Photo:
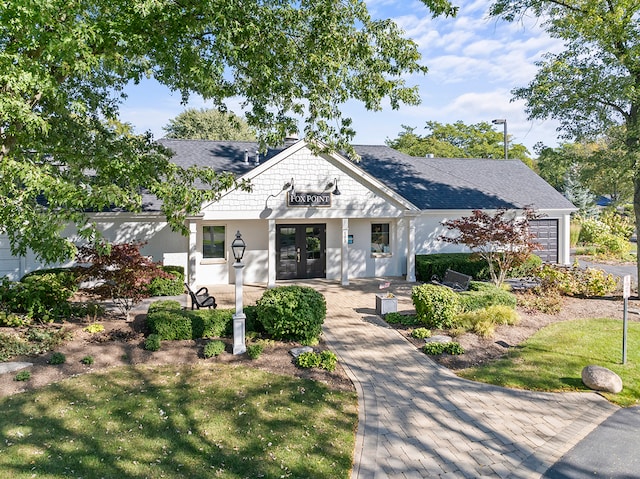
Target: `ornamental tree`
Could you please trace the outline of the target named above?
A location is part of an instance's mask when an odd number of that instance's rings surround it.
[[[262,146],[280,144],[288,132],[302,130],[308,140],[321,139],[331,147],[353,153],[348,141],[355,135],[350,120],[340,114],[343,103],[355,99],[375,111],[388,101],[392,108],[420,102],[417,90],[404,81],[412,74],[425,72],[416,43],[408,39],[393,21],[371,19],[363,0],[207,0],[13,0],[0,2],[0,234],[8,234],[13,253],[23,255],[31,248],[39,259],[50,263],[74,258],[75,246],[61,234],[67,224],[75,224],[82,240],[99,241],[97,228],[87,219],[87,213],[113,209],[140,212],[145,192],[159,198],[170,226],[186,234],[183,219],[199,210],[203,201],[216,201],[220,192],[235,185],[233,176],[200,169],[183,170],[170,163],[169,153],[154,143],[150,135],[135,136],[118,121],[124,87],[149,76],[181,95],[184,103],[195,93],[225,112],[227,99],[243,99],[247,123],[258,132]],[[435,14],[452,14],[456,11],[447,0],[422,0]]]
[[[149,287],[152,280],[156,278],[168,278],[173,277],[161,269],[160,264],[154,262],[149,258],[141,255],[140,248],[146,243],[125,243],[121,244],[103,245],[98,246],[86,245],[79,248],[77,260],[80,265],[87,265],[82,271],[82,280],[94,283],[86,290],[102,299],[113,301],[126,319],[131,309],[142,300],[150,296]]]
[[[440,235],[439,240],[449,243],[466,245],[477,257],[483,258],[487,262],[491,279],[496,286],[500,286],[504,281],[509,270],[524,263],[534,250],[540,249],[540,245],[536,241],[535,235],[531,232],[529,222],[540,217],[531,207],[525,207],[521,212],[500,207],[493,215],[481,210],[473,210],[471,215],[457,219],[444,221],[442,224],[451,231],[457,231],[457,236]]]

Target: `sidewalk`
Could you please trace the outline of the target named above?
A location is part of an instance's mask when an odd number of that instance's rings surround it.
[[[356,385],[359,397],[359,422],[352,479],[377,478],[538,478],[563,455],[618,409],[597,394],[591,393],[556,394],[511,390],[461,379],[428,358],[377,317],[374,308],[378,282],[362,279],[344,288],[336,284],[314,282],[313,287],[324,294],[327,300],[328,312],[324,330],[327,339]],[[390,289],[399,298],[399,310],[412,308],[410,293],[412,284],[395,280]]]

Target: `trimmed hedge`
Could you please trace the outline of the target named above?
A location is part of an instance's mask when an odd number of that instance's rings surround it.
[[[150,333],[159,335],[162,340],[185,340],[226,336],[232,333],[232,318],[234,311],[230,309],[200,310],[188,310],[176,309],[173,301],[155,302],[150,306],[146,321]],[[156,303],[163,303],[168,307],[164,308]]]
[[[318,339],[322,331],[322,325],[326,316],[326,303],[323,295],[312,288],[304,286],[291,285],[276,287],[266,291],[256,304],[257,308],[257,319],[262,325],[267,333],[275,339],[299,341],[303,344],[311,344]]]
[[[471,253],[442,253],[440,254],[416,255],[416,277],[418,281],[429,282],[434,275],[442,280],[447,269],[451,269],[458,272],[472,276],[476,280],[489,278],[488,266],[484,260],[471,260]]]
[[[501,288],[497,287],[492,283],[472,281],[469,286],[469,291],[459,292],[460,311],[465,312],[474,311],[492,306],[499,305],[515,308],[517,304],[517,299],[515,295]]]

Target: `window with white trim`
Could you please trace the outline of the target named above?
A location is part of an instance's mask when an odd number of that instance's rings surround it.
[[[371,226],[371,253],[384,253],[388,254],[391,252],[390,245],[390,227],[389,223],[373,223]]]
[[[225,257],[225,243],[226,231],[225,226],[203,226],[203,237],[202,248],[203,258],[224,259]]]

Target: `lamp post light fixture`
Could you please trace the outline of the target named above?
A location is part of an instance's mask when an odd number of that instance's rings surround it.
[[[496,125],[501,124],[504,126],[504,159],[507,160],[508,158],[508,146],[507,125],[507,120],[505,119],[495,119],[491,122]]]
[[[233,354],[238,355],[246,352],[245,333],[245,328],[246,316],[243,311],[243,290],[242,271],[244,267],[242,260],[245,252],[246,246],[241,234],[238,229],[235,238],[232,243],[231,247],[235,261],[234,265],[235,273],[235,289],[236,311],[233,317]]]

